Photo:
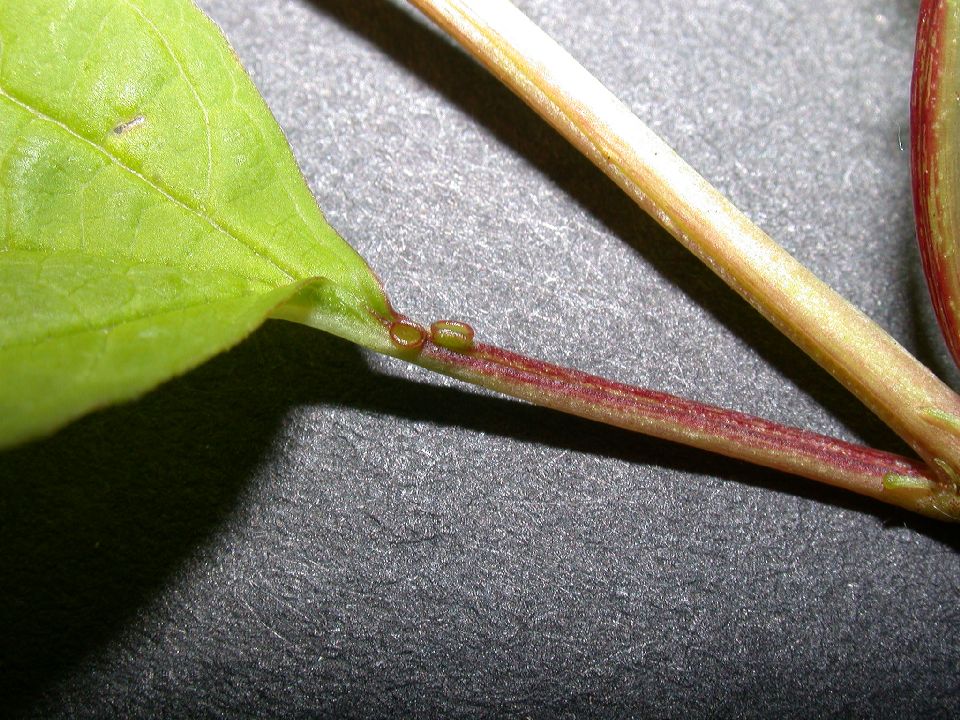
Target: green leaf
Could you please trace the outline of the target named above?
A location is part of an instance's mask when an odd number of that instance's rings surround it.
[[[219,30],[188,0],[41,0],[0,3],[0,447],[43,434],[94,408],[136,396],[238,342],[271,314],[303,321],[381,350],[391,347],[385,324],[395,316],[379,283],[362,258],[327,225],[297,167],[283,135]]]

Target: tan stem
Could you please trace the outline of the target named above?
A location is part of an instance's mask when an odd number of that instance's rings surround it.
[[[935,469],[945,486],[953,484],[960,461],[960,398],[883,330],[789,255],[684,161],[572,57],[507,0],[409,0],[459,42],[612,179],[646,211],[803,350],[840,381],[904,439]]]

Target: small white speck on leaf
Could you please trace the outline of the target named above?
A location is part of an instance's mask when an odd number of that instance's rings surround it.
[[[111,133],[118,136],[123,135],[145,123],[146,119],[142,116],[138,116],[130,120],[119,124],[112,129]]]

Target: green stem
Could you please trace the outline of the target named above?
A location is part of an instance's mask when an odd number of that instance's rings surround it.
[[[817,362],[837,378],[916,450],[936,475],[944,491],[952,490],[960,463],[960,398],[883,330],[784,251],[687,164],[577,62],[506,0],[409,0],[455,38],[589,158],[665,228]]]

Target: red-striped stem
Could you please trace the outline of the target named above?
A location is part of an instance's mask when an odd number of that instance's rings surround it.
[[[507,350],[473,342],[473,331],[468,325],[449,321],[436,322],[429,331],[407,320],[398,320],[390,328],[396,356],[426,368],[539,405],[633,431],[669,440],[833,485],[942,520],[960,520],[960,498],[955,487],[944,488],[922,462],[733,411],[660,392],[628,385],[535,359]]]

